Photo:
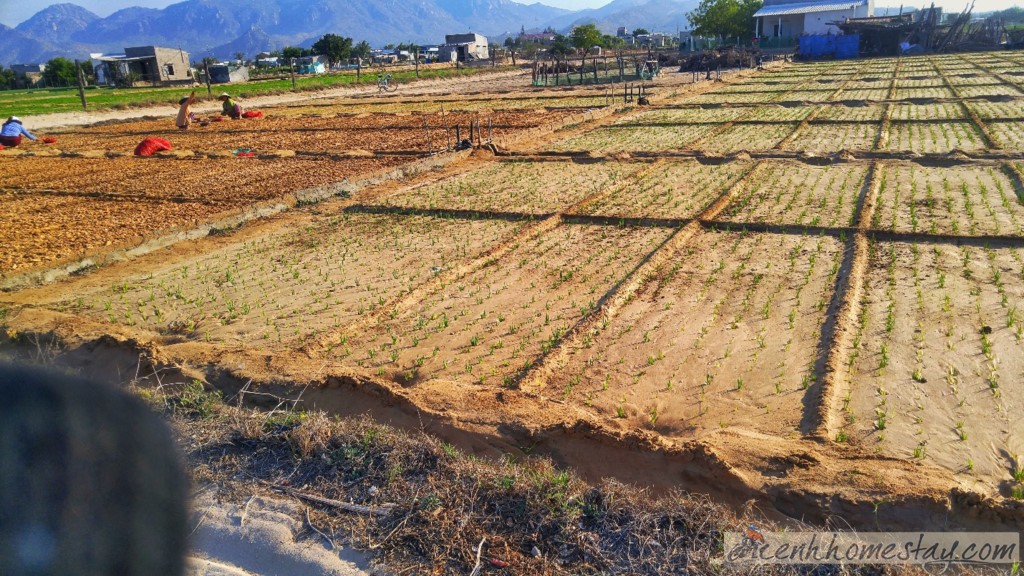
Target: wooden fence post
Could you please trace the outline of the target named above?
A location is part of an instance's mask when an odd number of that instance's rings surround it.
[[[85,79],[81,64],[77,59],[75,61],[76,74],[79,94],[83,110],[87,110],[87,104],[85,92]]]

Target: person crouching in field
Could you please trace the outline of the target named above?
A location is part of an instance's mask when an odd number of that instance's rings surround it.
[[[176,124],[179,130],[188,130],[190,126],[195,120],[194,114],[191,110],[191,106],[196,102],[195,91],[193,91],[188,97],[182,98],[179,102],[179,110],[176,119]]]
[[[228,116],[233,119],[240,119],[242,116],[242,108],[228,93],[222,93],[218,98],[222,103],[222,116]]]
[[[36,137],[23,127],[22,122],[17,116],[12,116],[0,127],[0,145],[11,147],[15,147],[21,144],[23,137],[27,137],[33,141],[37,141]]]

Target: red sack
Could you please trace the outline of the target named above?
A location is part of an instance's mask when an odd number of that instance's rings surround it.
[[[0,145],[0,150],[3,150],[4,148],[4,147],[1,143]]]
[[[47,144],[53,144],[57,143],[57,138],[53,137],[46,137],[42,138],[42,141]]]
[[[262,118],[263,116],[262,112],[257,110],[250,110],[242,113],[242,118]]]
[[[167,140],[159,138],[145,138],[136,148],[134,152],[135,156],[151,156],[157,152],[167,150],[172,150],[172,145]]]

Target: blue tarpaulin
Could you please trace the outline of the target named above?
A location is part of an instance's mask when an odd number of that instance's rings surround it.
[[[799,38],[799,52],[802,59],[848,59],[857,58],[859,51],[859,34],[851,35],[804,35]]]

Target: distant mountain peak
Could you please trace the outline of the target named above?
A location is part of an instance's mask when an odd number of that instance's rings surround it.
[[[522,29],[539,30],[551,27],[565,33],[580,19],[597,23],[604,31],[614,31],[618,26],[658,28],[660,23],[674,24],[700,0],[614,0],[603,8],[575,12],[548,6],[537,0],[529,4],[508,0],[348,0],[344,3],[333,0],[181,0],[162,9],[132,7],[121,9],[104,18],[74,4],[56,4],[45,8],[13,30],[0,34],[0,64],[42,62],[56,55],[79,59],[91,52],[121,52],[125,47],[151,45],[180,48],[191,53],[196,60],[209,55],[228,58],[241,51],[248,56],[289,45],[307,46],[328,32],[367,41],[376,46],[405,42],[435,44],[443,42],[445,35],[470,31],[492,36],[515,33]]]
[[[60,43],[65,43],[75,34],[84,29],[93,22],[99,19],[97,15],[86,9],[72,3],[62,3],[48,6],[17,26],[15,30],[35,39],[47,42]]]

